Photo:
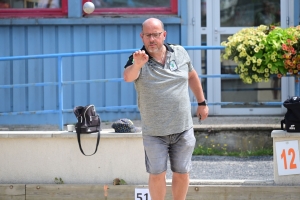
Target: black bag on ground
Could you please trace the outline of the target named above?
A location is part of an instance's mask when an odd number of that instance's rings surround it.
[[[101,125],[101,121],[100,116],[96,113],[95,106],[93,105],[88,105],[84,107],[82,106],[78,106],[73,109],[75,115],[77,119],[77,124],[76,122],[75,129],[77,134],[77,138],[80,150],[84,155],[89,156],[94,155],[97,151],[99,143],[100,137]],[[83,151],[81,145],[80,135],[83,134],[89,134],[93,133],[98,131],[96,148],[94,153],[90,155],[86,155]]]
[[[288,109],[284,117],[284,118],[281,122],[281,128],[282,130],[286,130],[288,132],[300,132],[300,97],[294,96],[284,101],[283,106]]]

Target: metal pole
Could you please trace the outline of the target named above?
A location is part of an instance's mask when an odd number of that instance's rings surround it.
[[[58,56],[57,61],[57,65],[58,81],[58,99],[59,109],[58,107],[59,113],[59,128],[62,132],[63,128],[63,124],[64,126],[63,119],[63,91],[62,82],[63,78],[62,61],[62,57],[60,56]]]
[[[300,82],[298,81],[300,81],[298,76],[295,76],[295,94],[293,95],[297,96],[300,96],[299,92],[300,94]]]

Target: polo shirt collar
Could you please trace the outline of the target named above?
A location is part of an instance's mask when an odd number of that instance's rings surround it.
[[[175,52],[174,51],[167,42],[166,44],[165,42],[164,46],[165,46],[167,51],[171,52]],[[144,45],[141,50],[144,50],[145,52],[149,57],[149,59],[153,57],[151,56],[150,55],[147,51]]]

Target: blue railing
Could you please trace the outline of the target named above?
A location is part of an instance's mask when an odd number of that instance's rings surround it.
[[[34,59],[57,58],[57,82],[28,83],[26,84],[0,85],[0,88],[13,88],[34,87],[54,85],[58,87],[58,109],[56,110],[25,111],[19,112],[12,112],[0,113],[0,116],[10,115],[31,114],[45,114],[54,113],[59,115],[59,119],[58,121],[60,130],[63,130],[64,121],[63,118],[63,113],[73,112],[73,109],[63,109],[63,86],[67,85],[71,85],[81,83],[106,82],[119,82],[124,81],[123,78],[101,79],[86,80],[74,81],[63,81],[62,70],[62,58],[66,57],[85,56],[97,55],[120,54],[126,53],[130,54],[139,49],[126,49],[124,50],[114,50],[102,51],[88,52],[68,53],[52,54],[34,55],[22,56],[0,57],[0,61],[25,60]],[[209,105],[268,105],[266,106],[282,105],[282,102],[210,102]],[[97,111],[106,111],[120,109],[124,109],[137,108],[137,105],[127,105],[125,106],[116,106],[96,107]],[[205,50],[224,49],[224,46],[183,46],[187,50]],[[234,78],[238,79],[239,75],[225,74],[219,75],[199,75],[200,78]],[[195,102],[191,102],[192,106],[196,106],[198,104]]]

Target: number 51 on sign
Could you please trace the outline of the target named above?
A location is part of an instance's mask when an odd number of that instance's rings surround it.
[[[151,200],[150,193],[149,194],[149,189],[147,188],[148,189],[144,188],[136,188],[135,191],[135,200]]]
[[[291,140],[293,141],[288,141],[276,142],[276,154],[278,170],[278,175],[285,175],[300,174],[300,165],[299,154],[298,141],[296,140]]]

